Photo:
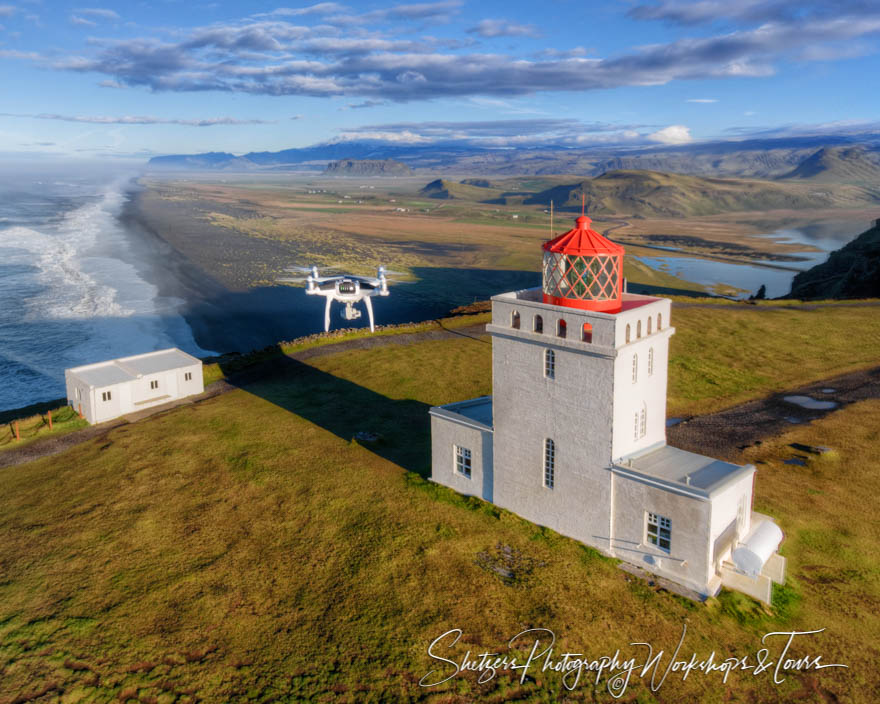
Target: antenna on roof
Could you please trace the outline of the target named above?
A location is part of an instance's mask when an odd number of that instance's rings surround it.
[[[582,192],[582,216],[586,215],[585,214],[585,195],[583,191]]]
[[[551,198],[550,209],[550,234],[551,240],[553,237],[553,201]]]

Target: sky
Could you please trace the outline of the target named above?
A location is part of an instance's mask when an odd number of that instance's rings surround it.
[[[880,131],[880,2],[876,0],[633,0],[578,1],[444,0],[417,3],[333,2],[282,5],[265,1],[209,2],[174,0],[95,4],[46,0],[0,0],[0,153],[128,159],[175,153],[272,151],[329,142],[370,140],[398,144],[456,143],[490,147],[675,145],[716,139]]]

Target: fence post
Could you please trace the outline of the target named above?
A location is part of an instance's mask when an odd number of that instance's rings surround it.
[[[13,423],[15,437],[16,441],[20,441],[19,423],[17,419]]]
[[[83,416],[81,404],[79,404],[78,409],[78,414],[80,419],[81,419],[85,416]]]
[[[52,413],[51,409],[49,410],[48,411],[48,421],[49,429],[52,430],[53,426]]]

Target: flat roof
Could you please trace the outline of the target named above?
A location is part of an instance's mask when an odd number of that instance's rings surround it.
[[[152,352],[71,368],[66,370],[91,387],[100,388],[137,379],[145,376],[200,364],[201,361],[177,348],[171,348]]]
[[[540,303],[544,305],[551,305],[560,310],[576,311],[609,318],[613,318],[620,313],[667,299],[660,297],[626,292],[622,293],[621,304],[621,310],[614,312],[607,312],[592,311],[551,304],[543,304],[543,292],[541,287],[506,292],[492,296],[491,300],[497,300],[501,302],[507,302],[513,300]]]
[[[431,408],[431,413],[439,417],[447,418],[452,420],[465,419],[472,421],[491,430],[493,425],[492,402],[492,396],[486,396]]]
[[[696,489],[708,496],[744,474],[754,472],[754,466],[748,465],[742,466],[679,449],[668,445],[656,449],[622,458],[615,465],[624,470],[630,470],[645,476],[659,479],[687,489]]]

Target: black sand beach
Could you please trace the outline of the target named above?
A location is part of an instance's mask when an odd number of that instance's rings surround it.
[[[198,201],[162,197],[148,186],[133,190],[120,218],[142,252],[142,274],[159,288],[160,295],[177,297],[183,301],[179,311],[191,328],[198,346],[219,353],[257,349],[282,341],[318,332],[323,329],[323,300],[307,297],[302,287],[270,284],[289,265],[307,265],[294,242],[253,237],[209,222],[207,213],[227,210],[238,217],[257,217],[259,213],[211,202],[209,208]],[[376,324],[396,324],[433,319],[446,315],[452,308],[488,298],[498,292],[538,285],[541,277],[535,272],[419,267],[412,270],[419,283],[393,286],[391,296],[375,301]],[[366,316],[351,322],[339,319],[340,305],[334,303],[331,327],[366,327]]]

